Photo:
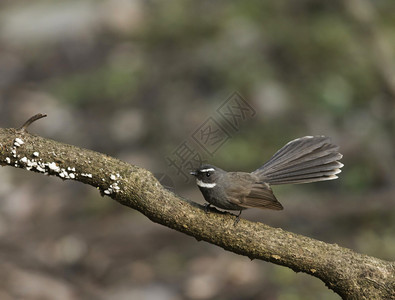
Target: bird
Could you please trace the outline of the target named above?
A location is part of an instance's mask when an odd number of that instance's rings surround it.
[[[273,193],[271,186],[274,185],[307,183],[337,179],[341,169],[344,165],[339,161],[342,157],[338,146],[332,143],[329,137],[323,136],[305,136],[290,141],[279,150],[263,165],[251,173],[245,172],[228,172],[218,167],[209,164],[205,164],[190,172],[196,179],[196,183],[206,201],[206,212],[212,204],[218,208],[240,212],[236,217],[235,225],[239,220],[242,211],[248,208],[254,208],[278,210],[284,209]]]

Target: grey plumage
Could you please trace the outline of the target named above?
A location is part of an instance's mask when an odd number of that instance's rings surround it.
[[[242,210],[253,207],[258,208],[280,210],[284,208],[276,198],[270,186],[278,184],[305,183],[336,179],[341,167],[344,165],[338,161],[343,157],[338,151],[338,146],[332,144],[329,138],[322,136],[308,136],[296,139],[288,143],[274,154],[264,165],[251,173],[241,172],[227,172],[219,168],[212,165],[203,165],[198,169],[190,173],[196,177],[197,184],[207,202],[221,208],[231,210]]]
[[[343,157],[338,151],[338,146],[332,144],[329,138],[322,136],[317,136],[313,137],[307,136],[292,141],[288,143],[274,154],[270,160],[252,173],[256,175],[263,181],[273,185],[279,184],[300,183],[305,183],[336,179],[337,174],[341,172],[340,168],[344,165],[338,161]]]

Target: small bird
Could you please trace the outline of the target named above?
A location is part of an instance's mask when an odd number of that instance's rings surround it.
[[[227,172],[215,166],[206,164],[201,166],[196,170],[189,173],[196,177],[196,182],[205,199],[208,203],[206,209],[211,205],[227,210],[236,210],[240,211],[236,219],[236,224],[239,220],[242,210],[249,208],[258,208],[265,209],[282,210],[283,206],[275,197],[271,188],[272,185],[306,183],[336,179],[343,165],[339,160],[343,157],[338,151],[339,147],[331,143],[330,138],[323,136],[305,136],[289,142],[272,156],[270,160],[256,170],[250,173],[244,172]]]

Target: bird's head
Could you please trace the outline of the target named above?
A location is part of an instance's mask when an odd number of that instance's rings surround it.
[[[204,188],[214,188],[217,184],[217,182],[219,178],[225,171],[219,168],[212,165],[206,165],[208,164],[200,166],[198,169],[190,172],[190,174],[196,177],[196,182],[199,187]]]

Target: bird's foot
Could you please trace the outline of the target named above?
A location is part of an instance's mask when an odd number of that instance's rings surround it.
[[[209,213],[210,208],[211,204],[209,203],[205,203],[204,206],[205,213]]]
[[[240,216],[242,212],[242,211],[241,209],[238,215],[237,214],[234,222],[234,226],[235,226],[239,223],[240,219]]]

